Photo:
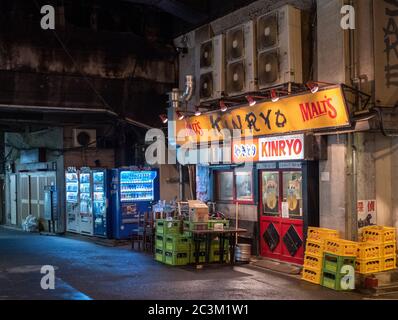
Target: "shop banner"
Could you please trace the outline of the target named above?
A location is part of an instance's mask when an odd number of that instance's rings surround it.
[[[375,70],[376,100],[378,105],[385,106],[394,106],[398,100],[398,0],[374,0],[374,40],[375,62]]]
[[[357,203],[358,225],[358,229],[365,227],[375,225],[377,225],[376,206],[376,200],[358,200]]]
[[[207,113],[200,116],[194,116],[181,120],[176,120],[175,133],[169,132],[169,136],[173,137],[177,135],[177,143],[182,144],[189,141],[196,142],[200,142],[224,140],[224,129],[231,134],[231,130],[237,130],[241,137],[256,137],[270,135],[309,131],[330,128],[344,127],[350,125],[349,115],[346,106],[342,88],[340,86],[328,89],[321,90],[314,94],[311,93],[291,96],[282,98],[277,102],[270,102],[259,103],[254,106],[246,106],[239,108],[231,109],[224,113],[220,111],[216,112]]]
[[[281,161],[292,160],[303,160],[305,156],[304,149],[304,137],[303,133],[298,135],[295,135],[272,137],[253,139],[249,142],[243,141],[233,141],[232,146],[232,158],[234,163],[251,162]]]

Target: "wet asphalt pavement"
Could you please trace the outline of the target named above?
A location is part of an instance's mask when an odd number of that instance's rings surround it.
[[[261,270],[246,266],[210,266],[198,271],[192,267],[172,267],[156,262],[151,255],[133,251],[128,247],[106,247],[90,242],[67,237],[46,236],[37,234],[30,234],[0,227],[0,300],[17,299],[163,299],[203,300],[222,299],[277,299],[287,300],[302,299],[323,300],[336,299],[352,300],[363,299],[361,295],[354,293],[341,293],[307,283],[291,276],[267,270]],[[56,278],[54,290],[43,290],[40,286],[42,275],[39,271],[43,265],[54,265]]]

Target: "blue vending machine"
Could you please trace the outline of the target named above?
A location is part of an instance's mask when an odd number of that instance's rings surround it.
[[[137,227],[138,212],[150,212],[152,203],[159,200],[159,178],[158,169],[128,170],[130,169],[112,169],[112,204],[113,210],[112,214],[113,218],[113,235],[115,239],[129,239],[133,230]]]
[[[92,190],[93,194],[93,208],[94,230],[94,236],[108,238],[112,238],[111,215],[111,208],[109,204],[110,200],[110,191],[111,171],[106,169],[93,169],[92,172],[93,182],[93,186]]]

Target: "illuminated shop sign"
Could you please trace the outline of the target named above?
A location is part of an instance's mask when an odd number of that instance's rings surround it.
[[[232,157],[234,163],[251,162],[276,161],[295,160],[303,160],[305,155],[304,151],[304,134],[295,135],[272,137],[254,139],[248,143],[241,141],[234,141],[232,144]]]

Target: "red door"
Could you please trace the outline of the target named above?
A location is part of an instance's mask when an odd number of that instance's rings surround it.
[[[276,170],[272,171],[260,171],[260,247],[262,256],[299,264],[303,264],[304,253],[303,232],[303,211],[302,188],[302,172],[289,170]]]

